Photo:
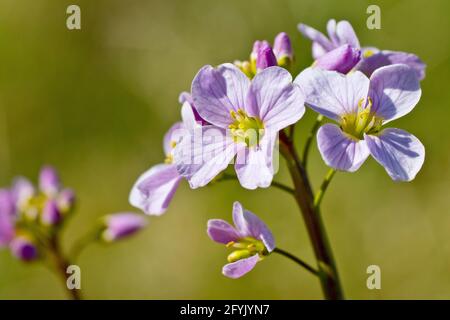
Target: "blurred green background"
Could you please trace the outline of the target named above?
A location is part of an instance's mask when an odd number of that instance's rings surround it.
[[[85,233],[100,215],[132,209],[128,203],[128,192],[140,173],[163,159],[162,136],[171,124],[179,119],[178,93],[189,88],[193,77],[201,66],[247,58],[254,39],[271,39],[282,30],[292,36],[299,68],[311,64],[311,43],[297,32],[296,23],[303,22],[323,30],[328,18],[347,19],[353,24],[362,44],[417,53],[427,64],[427,77],[422,83],[422,99],[414,111],[392,125],[413,132],[426,146],[426,164],[412,183],[394,183],[372,158],[357,173],[336,175],[323,204],[324,219],[335,254],[347,297],[353,299],[450,298],[450,216],[449,212],[450,150],[450,82],[449,78],[450,28],[450,1],[384,1],[226,1],[52,0],[1,0],[0,8],[0,185],[8,185],[13,177],[19,174],[35,178],[42,164],[53,164],[59,169],[64,183],[77,191],[79,202],[77,213],[64,233],[64,248]],[[236,200],[262,217],[273,230],[278,245],[314,264],[314,258],[302,219],[293,199],[276,189],[247,191],[231,180],[198,190],[190,190],[184,181],[166,215],[151,220],[149,227],[133,238],[111,246],[92,245],[81,254],[82,288],[86,298],[149,299],[242,299],[321,299],[319,281],[289,261],[277,255],[267,259],[241,280],[230,280],[220,274],[228,251],[209,240],[204,229],[208,218],[230,219],[232,202]],[[0,299],[66,298],[60,279],[39,264],[26,265],[14,259],[6,249],[0,252]],[[79,4],[82,15],[82,31],[66,30],[66,9],[69,4]],[[370,291],[366,286],[366,267],[372,264],[380,265],[382,273],[382,289]],[[381,6],[382,30],[368,30],[366,9],[370,3]],[[314,146],[309,167],[316,187],[327,169]],[[300,145],[316,117],[310,110],[298,126],[298,141]],[[290,183],[289,175],[282,164],[277,180]]]

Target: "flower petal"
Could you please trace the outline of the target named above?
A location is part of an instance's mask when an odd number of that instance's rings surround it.
[[[303,24],[299,24],[298,26],[298,30],[307,38],[321,46],[321,47],[327,51],[331,51],[334,47],[333,43],[322,33],[319,31],[307,25]],[[319,57],[315,57],[313,58],[317,58]]]
[[[338,22],[336,26],[336,36],[338,37],[339,41],[339,45],[348,44],[353,47],[356,48],[360,48],[360,44],[355,32],[353,28],[349,22],[345,20],[341,20],[343,21]]]
[[[274,238],[272,233],[265,223],[257,216],[253,213],[249,211],[244,209],[240,203],[236,201],[233,205],[233,221],[235,225],[238,232],[240,233],[241,237],[252,237],[261,240],[264,244],[266,248],[269,252],[273,251],[275,247],[275,243]]]
[[[278,135],[276,131],[274,135],[266,132],[263,138],[260,142],[259,146],[255,146],[250,148],[242,148],[237,154],[235,166],[236,173],[240,183],[244,188],[253,190],[259,187],[264,188],[269,187],[272,181],[274,172],[273,165],[273,152]]]
[[[331,124],[325,124],[318,130],[317,135],[318,148],[325,163],[331,167],[340,170],[352,172],[356,171],[368,157],[369,153],[365,140],[356,140],[351,138],[342,131],[337,125]]]
[[[236,229],[227,222],[223,220],[219,219],[209,219],[207,226],[207,234],[213,241],[224,244],[228,244],[229,242],[238,240],[240,238],[239,234]]]
[[[211,181],[215,176],[226,168],[235,155],[244,145],[236,143],[227,133],[226,130],[212,126],[206,126],[197,128],[184,137],[181,142],[174,150],[174,161],[180,174],[187,179],[190,185],[194,189],[205,185]]]
[[[283,68],[274,66],[265,69],[256,75],[253,80],[250,87],[247,98],[247,107],[246,111],[253,116],[257,116],[263,121],[265,128],[270,128],[273,130],[280,130],[298,121],[303,115],[305,111],[304,102],[304,98],[300,88],[296,85],[292,83],[292,78],[289,72]]]
[[[426,66],[423,62],[417,55],[409,53],[396,51],[382,50],[384,51],[378,51],[368,57],[363,59],[357,67],[357,69],[365,73],[369,78],[375,70],[384,66],[395,64],[404,64],[414,69],[419,80],[423,80],[425,77],[425,70]]]
[[[178,144],[180,140],[183,135],[184,130],[183,129],[183,123],[181,122],[177,122],[171,126],[164,136],[163,141],[163,149],[166,156],[170,155],[173,149],[173,147],[177,142]]]
[[[346,75],[333,71],[329,71],[318,68],[311,67],[306,69],[298,75],[294,82],[300,86],[305,95],[307,105],[317,112],[333,120],[340,121],[342,115],[353,113],[357,110],[359,100],[367,97],[370,81],[364,74],[358,71]]]
[[[319,58],[323,55],[327,53],[329,51],[327,50],[317,42],[313,42],[312,45],[312,55],[315,60]]]
[[[236,279],[241,277],[253,269],[259,260],[259,258],[258,254],[256,254],[248,258],[239,260],[235,262],[225,265],[222,270],[223,275],[224,275],[229,278]]]
[[[135,233],[147,225],[147,221],[143,215],[130,212],[123,212],[107,215],[105,218],[105,229],[103,233],[103,237],[106,241],[110,242],[124,238],[129,236]]]
[[[13,238],[15,233],[13,220],[15,215],[15,207],[14,203],[13,196],[9,190],[0,189],[0,246],[4,246],[8,244]]]
[[[388,122],[403,116],[411,111],[419,101],[421,96],[421,92],[420,83],[415,71],[411,68],[405,65],[398,64],[383,67],[375,71],[370,78],[370,88],[369,95],[373,101],[372,111],[384,119],[384,123]]]
[[[192,84],[192,95],[196,109],[202,118],[210,123],[223,128],[227,128],[232,121],[230,114],[230,110],[245,109],[245,98],[250,85],[250,81],[246,75],[235,66],[227,63],[214,68],[208,65],[202,68],[195,77]]]
[[[171,164],[160,164],[153,167],[145,173],[141,175],[133,187],[130,194],[129,199],[130,204],[142,210],[147,214],[152,215],[160,215],[165,212],[169,204],[172,199],[182,177],[178,173],[175,165]]]
[[[398,181],[409,181],[413,180],[423,164],[425,156],[425,150],[423,144],[413,135],[403,130],[393,128],[389,128],[382,131],[377,135],[365,135],[365,139],[369,148],[370,152],[377,162],[382,165],[393,180]]]

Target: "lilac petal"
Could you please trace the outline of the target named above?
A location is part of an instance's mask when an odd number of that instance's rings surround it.
[[[337,24],[335,19],[330,19],[328,22],[326,27],[328,35],[334,47],[337,47],[341,45],[340,41],[337,35],[336,30]]]
[[[372,75],[370,81],[370,86],[369,95],[373,101],[372,111],[384,119],[384,123],[388,122],[403,116],[408,113],[413,109],[420,99],[421,93],[420,83],[413,69],[405,65],[396,65],[386,66],[376,70]]]
[[[178,172],[187,179],[192,189],[204,186],[210,182],[215,176],[225,169],[238,151],[246,145],[236,143],[231,136],[227,134],[226,130],[212,126],[206,126],[197,128],[184,137],[181,142],[174,150],[174,159]]]
[[[14,221],[13,221],[16,211],[12,193],[8,190],[4,189],[0,189],[0,246],[4,246],[8,244],[13,238],[15,233],[14,226]]]
[[[166,156],[170,155],[173,149],[173,146],[177,143],[179,143],[179,141],[185,132],[183,129],[184,127],[182,122],[177,122],[171,126],[164,136],[163,141],[163,146],[164,152]]]
[[[317,112],[333,120],[340,121],[342,115],[354,113],[358,108],[359,101],[366,98],[369,88],[369,79],[362,73],[358,71],[346,75],[333,71],[324,70],[312,67],[306,69],[298,75],[294,82],[300,86],[305,95],[307,105]]]
[[[370,77],[375,70],[384,66],[395,64],[404,64],[414,69],[419,80],[423,80],[425,76],[425,70],[426,66],[423,62],[417,55],[409,53],[403,52],[384,50],[382,51],[376,50],[375,53],[363,59],[357,67],[357,69],[361,71]]]
[[[20,236],[18,236],[11,241],[10,246],[11,251],[14,256],[19,259],[23,261],[30,261],[35,259],[38,255],[38,250],[35,244],[26,237]]]
[[[180,93],[179,98],[178,100],[180,104],[184,104],[186,102],[190,103],[189,104],[193,105],[193,102],[192,95],[188,92],[185,91]]]
[[[58,205],[62,212],[67,212],[71,210],[72,210],[75,204],[75,202],[76,198],[75,193],[72,189],[67,188],[62,190],[59,194],[58,199]]]
[[[311,27],[304,24],[299,24],[298,26],[298,30],[307,38],[311,40],[321,46],[324,50],[329,51],[333,49],[334,47],[333,43],[322,33],[319,31]],[[319,58],[315,56],[314,58],[316,59]]]
[[[39,178],[39,187],[41,191],[48,195],[55,195],[59,190],[61,186],[59,177],[57,172],[53,167],[49,166],[44,166],[41,170]]]
[[[223,220],[219,219],[209,219],[207,226],[207,234],[213,241],[224,244],[228,244],[230,242],[239,240],[240,236],[236,229],[227,222]]]
[[[368,157],[369,151],[365,141],[353,139],[347,135],[337,126],[333,124],[325,124],[317,131],[317,138],[318,148],[325,163],[329,166],[336,169],[351,172],[356,171]]]
[[[270,67],[257,74],[253,80],[247,96],[248,105],[247,112],[251,115],[259,117],[263,122],[266,129],[269,128],[274,131],[278,131],[298,121],[303,115],[305,111],[304,102],[304,97],[299,87],[292,83],[292,78],[289,72],[283,68],[279,67]]]
[[[317,42],[313,42],[312,45],[312,55],[314,59],[316,59],[320,58],[320,57],[328,52],[328,50],[327,50],[318,43]]]
[[[361,52],[359,49],[351,47],[351,46],[347,44],[339,47],[325,54],[315,61],[314,66],[321,68],[326,70],[335,71],[346,74],[357,65],[360,60],[361,56]]]
[[[253,269],[259,260],[259,258],[258,254],[257,254],[248,258],[239,260],[235,262],[227,264],[223,267],[222,272],[225,276],[229,278],[236,279],[241,277]]]
[[[227,63],[214,68],[211,66],[206,66],[201,69],[195,77],[192,84],[192,94],[195,106],[201,117],[208,122],[222,128],[228,128],[228,125],[232,123],[232,119],[230,115],[231,110],[245,109],[245,98],[250,85],[250,81],[246,75],[235,66]]]
[[[240,203],[236,201],[233,205],[233,221],[235,225],[238,232],[240,233],[241,237],[252,237],[261,240],[265,246],[268,252],[272,252],[275,247],[275,242],[272,233],[265,223],[257,216],[253,213],[249,211],[244,209]]]
[[[171,164],[160,164],[155,166],[140,176],[130,192],[129,201],[131,205],[142,210],[147,214],[152,215],[160,215],[165,212],[181,180],[181,176],[179,175],[175,165]]]
[[[356,48],[360,48],[360,44],[355,32],[353,28],[349,22],[344,20],[339,22],[338,22],[336,26],[336,36],[338,37],[339,41],[339,45],[345,44],[349,44],[351,47]]]
[[[122,213],[118,213],[109,215],[105,217],[106,228],[103,234],[104,240],[109,241],[113,241],[118,240],[131,235],[135,233],[147,225],[147,221],[144,216],[135,213],[126,212]]]
[[[269,133],[266,129],[266,133],[258,146],[254,146],[250,148],[244,148],[238,152],[235,165],[235,169],[240,183],[244,188],[253,190],[259,187],[264,188],[269,187],[272,181],[274,172],[273,165],[273,152],[275,145],[275,139],[279,136]]]
[[[365,139],[369,148],[370,152],[377,162],[381,164],[392,179],[396,181],[409,181],[413,180],[423,164],[425,156],[425,150],[423,144],[413,135],[403,130],[393,128],[389,128],[382,131],[377,135],[365,135]]]

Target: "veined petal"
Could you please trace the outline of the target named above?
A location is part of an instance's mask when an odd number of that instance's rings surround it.
[[[227,134],[226,130],[212,126],[204,126],[191,131],[190,134],[183,138],[181,142],[174,150],[174,161],[180,174],[187,179],[190,185],[194,189],[205,185],[211,181],[215,176],[226,168],[235,155],[246,144],[237,143]]]
[[[304,102],[304,98],[300,88],[296,85],[292,83],[292,78],[289,72],[283,68],[274,66],[265,69],[256,75],[251,83],[247,98],[247,111],[250,115],[259,117],[263,121],[265,128],[269,128],[272,130],[280,130],[298,121],[303,115],[305,111]]]
[[[228,244],[230,242],[239,240],[240,236],[236,229],[227,222],[223,220],[219,219],[212,219],[208,221],[207,228],[207,234],[213,241],[224,244]]]
[[[264,188],[269,187],[272,181],[274,172],[273,165],[273,152],[278,135],[277,132],[266,132],[259,145],[248,148],[241,149],[237,154],[235,166],[236,173],[240,183],[244,188],[253,190],[259,187]]]
[[[317,112],[333,120],[340,121],[342,115],[353,113],[357,111],[359,101],[366,98],[369,88],[369,79],[362,73],[358,71],[346,75],[333,71],[329,71],[318,68],[311,67],[306,69],[298,75],[294,82],[298,84],[304,92],[307,105]]]
[[[182,177],[178,173],[175,165],[171,164],[160,164],[153,167],[145,173],[141,175],[133,187],[130,194],[129,199],[130,204],[142,210],[147,214],[152,215],[160,215],[165,212],[169,204],[172,199]]]
[[[208,65],[202,68],[195,77],[192,84],[192,96],[194,101],[195,107],[202,118],[206,121],[210,123],[223,128],[227,128],[232,121],[230,114],[231,110],[245,109],[245,100],[250,83],[250,81],[246,75],[235,66],[227,63],[214,68]]]
[[[222,272],[226,277],[234,279],[242,277],[244,275],[253,269],[259,260],[259,258],[258,254],[256,254],[248,258],[239,260],[235,262],[231,263],[228,264],[223,267]]]
[[[357,69],[361,71],[370,77],[375,70],[384,66],[395,64],[404,64],[414,69],[419,80],[423,80],[425,77],[425,71],[426,65],[417,55],[410,53],[395,51],[384,50],[382,51],[377,50],[371,55],[363,59],[357,67]]]
[[[346,171],[353,172],[357,170],[367,158],[369,154],[369,150],[364,140],[356,140],[351,138],[347,135],[337,126],[333,124],[326,124],[319,128],[317,135],[318,148],[325,163],[329,166],[336,169]]]
[[[370,152],[377,162],[381,164],[392,179],[396,181],[409,181],[413,180],[423,164],[425,156],[425,150],[423,144],[413,135],[403,130],[393,128],[389,128],[382,131],[377,135],[365,135],[365,139],[369,148]]]
[[[360,48],[360,44],[355,32],[353,28],[349,22],[345,20],[341,20],[343,21],[338,22],[336,26],[336,34],[339,40],[339,45],[348,44],[353,47],[356,48]]]
[[[421,92],[420,83],[415,71],[411,68],[405,65],[398,64],[383,67],[375,71],[370,78],[370,86],[369,95],[373,101],[372,111],[384,119],[384,123],[388,122],[403,116],[411,111],[419,101],[421,96]]]
[[[183,123],[181,122],[176,122],[175,124],[171,126],[164,136],[163,141],[163,149],[166,156],[170,155],[172,151],[175,144],[179,143],[180,140],[183,135],[184,129]]]
[[[322,33],[319,31],[307,25],[303,24],[299,24],[298,29],[305,37],[318,44],[327,51],[331,51],[334,47],[333,43]]]
[[[241,237],[252,237],[261,240],[264,244],[268,252],[272,252],[275,247],[275,243],[274,238],[272,233],[265,223],[257,216],[251,212],[244,209],[240,203],[236,201],[233,205],[233,221],[235,225],[238,232],[240,233]]]

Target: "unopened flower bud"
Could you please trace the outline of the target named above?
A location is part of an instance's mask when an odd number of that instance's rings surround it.
[[[101,235],[102,239],[107,242],[112,242],[126,237],[131,235],[135,233],[141,229],[146,226],[147,222],[144,216],[139,214],[133,213],[117,213],[106,216],[104,221],[105,223],[105,228]]]
[[[62,216],[60,210],[56,201],[52,200],[48,200],[45,204],[43,210],[42,209],[41,221],[43,225],[50,226],[58,224],[61,220]]]
[[[54,195],[59,191],[60,187],[60,180],[58,175],[56,171],[53,167],[49,166],[44,166],[46,167],[43,167],[40,173],[39,182],[39,187],[42,192],[49,196],[53,196]]]
[[[32,240],[25,236],[17,236],[11,241],[10,246],[11,251],[14,256],[23,261],[31,261],[37,258],[38,256],[38,250],[36,245]]]
[[[276,57],[279,66],[286,68],[289,68],[292,64],[294,57],[293,51],[291,43],[289,36],[284,32],[280,32],[276,37],[274,43],[273,51]]]
[[[58,207],[62,214],[66,214],[72,210],[75,204],[75,194],[73,190],[71,189],[65,189],[60,192],[58,199]]]
[[[354,48],[347,44],[335,49],[323,55],[315,61],[314,66],[321,68],[326,70],[335,71],[346,74],[360,61],[361,57],[361,53],[360,49]]]
[[[273,66],[277,66],[277,60],[273,51],[271,47],[267,44],[263,44],[260,49],[256,60],[256,66],[257,72],[259,72],[269,67]]]

